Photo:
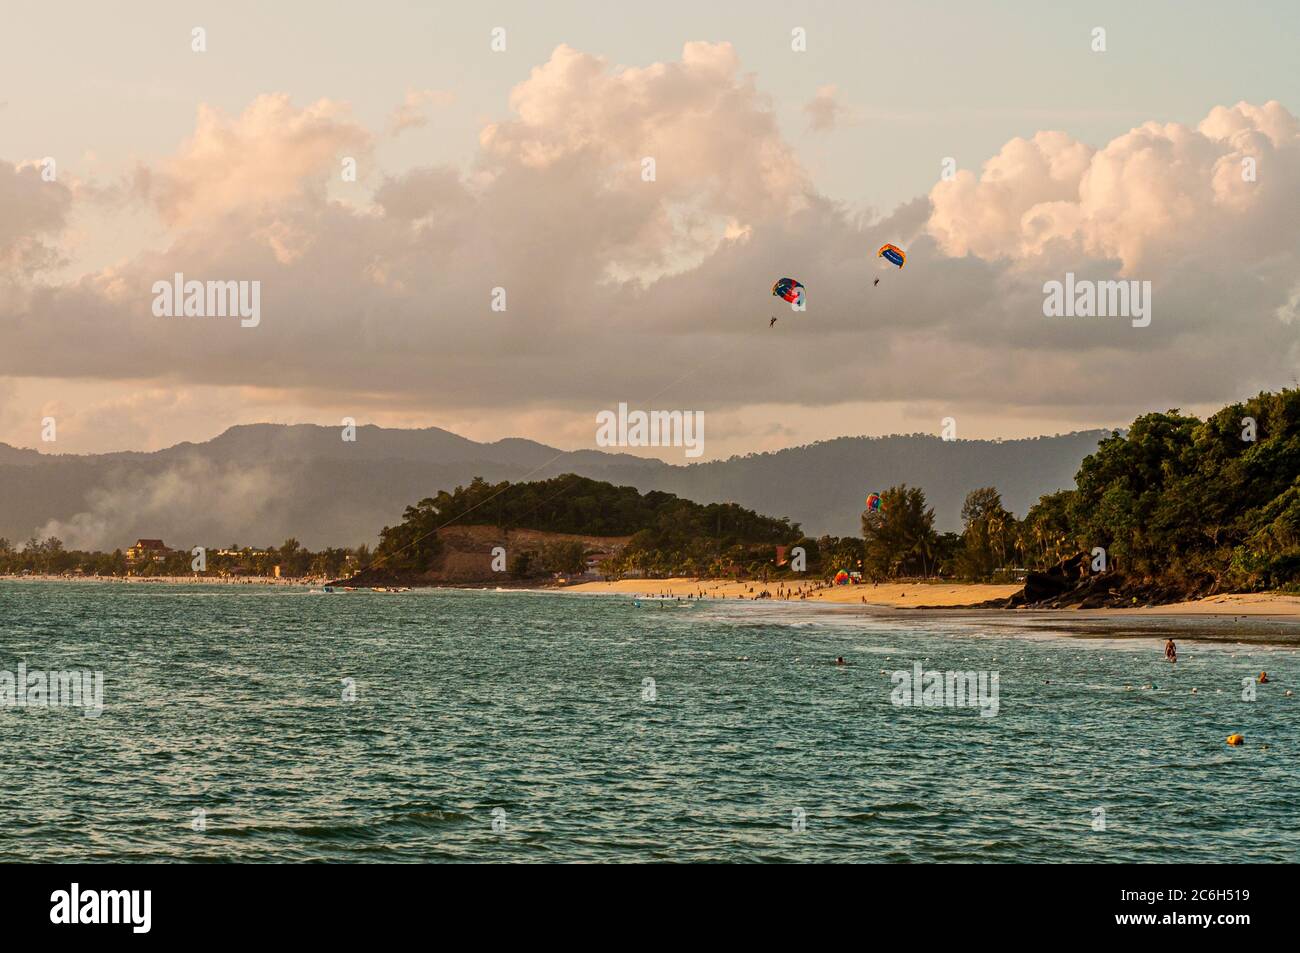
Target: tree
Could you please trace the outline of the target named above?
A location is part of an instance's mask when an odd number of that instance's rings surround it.
[[[586,549],[580,541],[572,540],[559,540],[547,543],[543,547],[539,559],[543,571],[568,575],[580,573],[586,569]]]
[[[510,574],[517,579],[527,578],[531,571],[534,559],[536,554],[529,550],[519,550],[511,558],[509,568]]]
[[[966,578],[981,580],[990,578],[995,569],[1007,567],[1008,556],[1015,556],[1018,526],[1014,515],[1004,508],[998,491],[992,487],[985,487],[968,492],[961,512],[964,528],[961,551],[958,558],[958,572]]]
[[[929,575],[934,565],[938,539],[934,530],[934,511],[926,505],[925,493],[919,488],[909,488],[903,484],[887,489],[882,495],[882,508],[877,511],[867,511],[862,514],[862,529],[865,542],[864,574],[873,579],[894,578],[900,575]]]

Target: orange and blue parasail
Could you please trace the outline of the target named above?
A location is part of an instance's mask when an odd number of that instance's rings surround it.
[[[891,243],[886,243],[879,248],[878,253],[878,257],[884,258],[901,269],[904,265],[906,260],[906,253],[898,246]]]

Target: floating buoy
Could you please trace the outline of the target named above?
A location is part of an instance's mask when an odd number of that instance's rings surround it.
[[[1226,742],[1229,746],[1240,746],[1244,744],[1245,737],[1240,734],[1232,734],[1227,737]]]
[[[1288,689],[1289,690],[1286,690],[1284,694],[1289,697],[1293,695],[1293,691]]]
[[[1194,687],[1190,690],[1192,694],[1196,694],[1198,691],[1198,689]]]

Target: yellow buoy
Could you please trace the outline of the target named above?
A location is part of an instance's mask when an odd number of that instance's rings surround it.
[[[1231,746],[1240,746],[1244,744],[1244,737],[1240,734],[1232,734],[1227,737],[1226,743]]]

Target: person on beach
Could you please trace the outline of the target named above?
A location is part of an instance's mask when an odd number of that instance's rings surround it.
[[[1165,658],[1171,662],[1176,663],[1176,646],[1171,638],[1166,640],[1164,651]]]

